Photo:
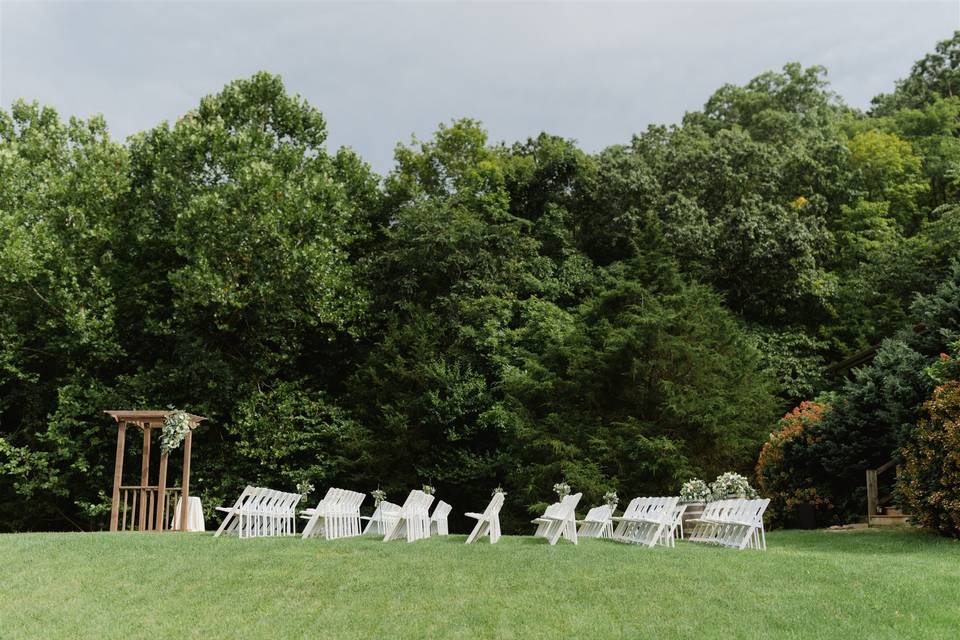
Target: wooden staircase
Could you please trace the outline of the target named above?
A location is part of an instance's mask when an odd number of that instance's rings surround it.
[[[891,494],[879,498],[879,488],[878,477],[891,469],[895,469],[895,462],[891,460],[877,469],[866,470],[867,502],[868,511],[867,516],[868,527],[887,526],[910,526],[909,515],[892,506],[888,506],[892,498]]]
[[[888,526],[910,526],[909,520],[910,516],[895,508],[891,507],[880,507],[881,513],[869,516],[869,527]]]

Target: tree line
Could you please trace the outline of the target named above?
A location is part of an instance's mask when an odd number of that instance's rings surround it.
[[[595,503],[610,489],[627,496],[675,492],[684,480],[735,470],[753,476],[758,454],[783,413],[802,401],[829,396],[839,425],[815,444],[829,452],[788,455],[794,485],[776,489],[795,500],[819,482],[833,519],[857,511],[863,467],[897,454],[934,386],[922,372],[957,336],[960,239],[960,40],[960,33],[940,45],[867,112],[851,108],[829,89],[824,68],[789,64],[740,86],[725,85],[676,125],[649,127],[625,143],[587,154],[574,141],[545,133],[518,143],[491,142],[479,121],[457,120],[440,126],[430,139],[397,146],[394,168],[381,177],[351,149],[327,150],[323,114],[266,72],[233,82],[178,119],[117,142],[102,117],[62,119],[52,108],[17,100],[0,118],[0,529],[103,528],[108,510],[116,434],[103,409],[179,407],[210,418],[195,435],[193,485],[208,508],[231,500],[245,484],[383,489],[397,501],[411,488],[430,483],[458,511],[481,508],[498,484],[507,492],[503,526],[513,530],[550,499],[550,487],[563,479]],[[883,355],[848,380],[830,374],[827,365],[884,340]],[[912,379],[909,393],[892,373]]]

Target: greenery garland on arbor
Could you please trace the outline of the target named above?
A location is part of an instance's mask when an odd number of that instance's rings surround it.
[[[185,412],[181,410],[172,410],[164,419],[160,439],[160,446],[163,453],[168,454],[179,447],[187,434],[190,430],[190,422],[189,415]]]

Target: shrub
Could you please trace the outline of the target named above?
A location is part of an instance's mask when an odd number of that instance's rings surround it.
[[[828,491],[814,486],[814,478],[796,464],[798,457],[785,454],[790,447],[797,448],[810,443],[815,437],[810,429],[819,422],[831,406],[824,402],[804,401],[781,418],[777,430],[771,433],[768,440],[761,449],[756,471],[756,481],[761,494],[771,500],[767,512],[772,522],[783,524],[788,520],[797,504],[806,503],[812,504],[819,511],[832,509]]]
[[[898,469],[897,491],[903,504],[913,515],[915,522],[949,536],[960,537],[960,380],[952,380],[937,387],[923,408],[925,414],[908,442],[900,451],[905,463]],[[944,367],[956,367],[958,361],[945,356],[940,361]]]

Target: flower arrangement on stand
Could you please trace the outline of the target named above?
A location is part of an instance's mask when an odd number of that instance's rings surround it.
[[[370,495],[373,497],[374,501],[375,507],[379,507],[386,497],[386,493],[378,487],[376,490],[372,491]]]
[[[505,496],[506,498],[506,493],[502,486],[499,485],[495,488],[494,488],[491,495],[493,496],[499,493]]]
[[[701,503],[707,502],[711,499],[712,493],[710,488],[706,482],[697,478],[693,478],[682,485],[679,494],[680,498],[680,502],[688,504]]]
[[[719,500],[729,498],[736,498],[753,499],[757,497],[757,492],[749,483],[747,478],[734,472],[727,472],[718,476],[710,486],[712,500]]]
[[[432,486],[427,484],[423,484],[422,489],[423,493],[430,495],[434,495],[435,493],[435,488]]]
[[[615,491],[610,491],[604,494],[603,499],[605,504],[614,508],[618,505],[619,499]]]
[[[553,490],[557,495],[560,500],[571,494],[571,489],[569,485],[564,481],[561,482],[557,483],[553,486]]]

